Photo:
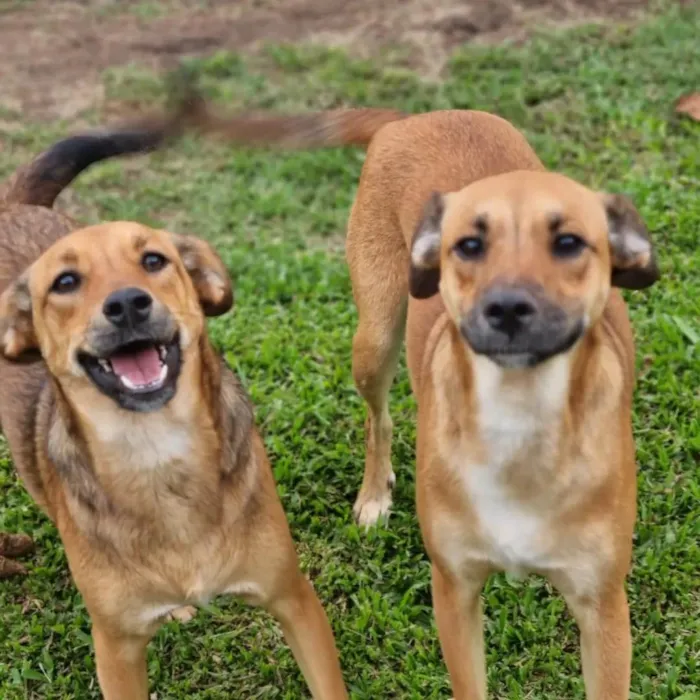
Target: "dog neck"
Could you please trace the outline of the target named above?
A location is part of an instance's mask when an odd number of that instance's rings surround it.
[[[161,509],[186,507],[199,514],[214,517],[220,508],[222,479],[242,460],[247,460],[248,439],[252,423],[252,414],[246,397],[205,336],[197,347],[189,351],[180,376],[178,392],[163,409],[152,413],[133,413],[116,408],[109,398],[83,405],[73,399],[56,383],[54,389],[54,409],[48,444],[48,453],[65,486],[76,513],[82,508],[122,517],[130,513],[141,520],[147,513],[154,520],[162,516]]]
[[[485,357],[473,353],[454,326],[450,323],[446,342],[438,343],[433,364],[434,385],[437,395],[438,423],[446,458],[483,465],[509,482],[522,481],[519,490],[538,489],[541,481],[556,477],[559,468],[570,452],[583,412],[577,409],[577,404],[585,402],[600,380],[600,345],[597,329],[592,329],[570,350],[528,369],[504,369]]]

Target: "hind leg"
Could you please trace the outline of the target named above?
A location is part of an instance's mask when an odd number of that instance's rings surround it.
[[[391,462],[392,422],[389,411],[389,393],[396,371],[406,319],[408,259],[400,231],[388,231],[376,223],[369,227],[360,227],[351,219],[348,237],[347,254],[351,272],[354,299],[358,308],[359,321],[353,342],[352,369],[356,386],[367,407],[365,430],[366,455],[363,482],[354,507],[354,514],[359,524],[369,527],[388,514],[392,500],[391,496],[395,478]]]

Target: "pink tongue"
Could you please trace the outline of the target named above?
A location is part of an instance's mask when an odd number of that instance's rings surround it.
[[[118,353],[110,357],[110,361],[114,372],[119,376],[128,379],[131,384],[138,386],[144,386],[152,383],[159,379],[161,370],[161,365],[159,355],[156,349],[152,347],[134,352]]]

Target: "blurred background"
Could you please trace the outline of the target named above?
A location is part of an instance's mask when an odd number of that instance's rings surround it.
[[[590,22],[606,23],[637,19],[660,5],[649,0],[324,0],[0,0],[3,16],[0,25],[1,105],[41,118],[74,117],[105,99],[100,79],[103,70],[135,63],[154,69],[162,68],[180,56],[205,55],[222,49],[256,55],[264,44],[302,43],[346,49],[355,57],[374,57],[393,51],[403,54],[406,63],[432,79],[441,75],[452,50],[467,43],[521,42],[535,31]]]

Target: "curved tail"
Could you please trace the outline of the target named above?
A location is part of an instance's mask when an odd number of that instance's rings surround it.
[[[113,128],[69,137],[56,143],[25,166],[21,167],[0,190],[0,203],[36,205],[50,208],[61,191],[67,186],[83,171],[93,164],[112,157],[149,152],[161,147],[168,140],[177,136],[185,129],[190,106],[183,102],[171,113],[156,117],[144,118],[139,121]]]
[[[295,115],[276,114],[267,112],[226,115],[215,113],[194,86],[187,72],[177,72],[171,77],[170,104],[174,106],[163,115],[143,119],[126,125],[70,137],[60,141],[18,170],[0,189],[0,205],[13,203],[51,207],[59,194],[83,171],[93,164],[112,157],[149,152],[159,148],[188,130],[214,135],[236,144],[296,149],[306,149],[350,145],[367,146],[377,131],[386,124],[410,116],[395,110],[375,108],[342,109]]]

